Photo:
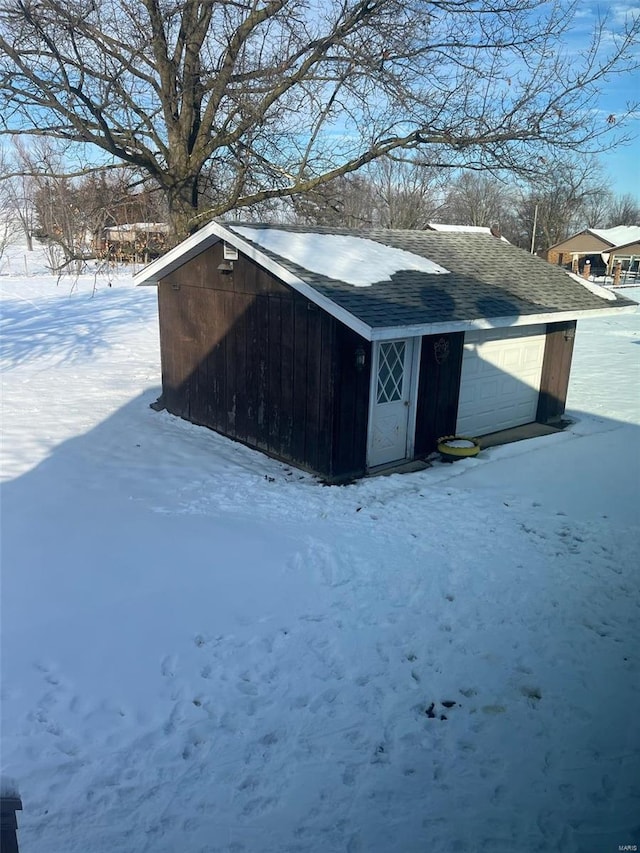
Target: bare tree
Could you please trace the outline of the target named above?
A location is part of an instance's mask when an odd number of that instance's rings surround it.
[[[405,229],[425,228],[441,207],[441,183],[440,170],[433,170],[420,161],[382,157],[354,175],[341,176],[309,193],[295,197],[293,202],[295,220],[309,223],[357,228],[378,227]]]
[[[494,176],[469,172],[465,172],[450,183],[442,210],[444,219],[453,224],[488,227],[497,226],[503,232],[509,231],[515,203],[515,190],[513,182],[509,184],[504,180],[497,180]]]
[[[367,228],[378,224],[377,200],[373,186],[366,173],[362,172],[357,174],[340,176],[327,183],[320,185],[310,192],[294,196],[291,200],[292,216],[294,222],[327,226],[357,228]]]
[[[589,211],[600,198],[607,193],[606,184],[598,164],[592,159],[573,159],[556,163],[545,178],[532,183],[522,195],[518,208],[518,215],[521,233],[519,242],[523,247],[530,248],[533,234],[534,220],[536,225],[534,247],[537,252],[544,253],[551,246],[584,227]]]
[[[21,146],[19,152],[19,165],[24,175],[29,175],[31,199],[34,211],[34,233],[47,244],[49,264],[52,270],[59,270],[75,261],[76,270],[92,255],[90,230],[86,229],[89,214],[85,211],[86,200],[80,197],[77,186],[72,179],[64,175],[64,151],[45,138],[29,146]]]
[[[16,232],[22,232],[25,239],[27,251],[33,251],[33,237],[35,217],[35,211],[33,203],[33,184],[31,179],[21,168],[21,155],[23,147],[16,139],[16,144],[10,149],[0,149],[0,207],[8,213],[14,225]]]
[[[606,227],[610,214],[611,206],[613,202],[613,194],[603,185],[601,185],[598,192],[592,194],[582,202],[582,220],[585,227],[590,228],[602,228]]]
[[[629,194],[623,194],[615,197],[611,200],[607,214],[607,227],[613,227],[620,225],[640,225],[640,204],[637,198]]]
[[[428,148],[431,165],[537,173],[552,150],[594,150],[610,144],[621,123],[613,118],[588,126],[583,119],[595,102],[599,86],[612,75],[634,66],[638,19],[632,16],[614,33],[603,19],[594,26],[592,40],[577,56],[562,45],[575,13],[576,0],[320,0],[315,5],[299,0],[35,0],[0,0],[0,112],[3,132],[55,137],[99,148],[113,162],[123,162],[150,176],[165,194],[176,239],[208,218],[262,202],[310,191],[394,151]],[[198,212],[199,199],[206,188],[209,208]]]
[[[425,228],[431,220],[436,220],[442,206],[442,170],[432,168],[420,158],[412,160],[383,157],[373,163],[367,172],[377,201],[378,220],[376,224],[386,228],[415,229]]]
[[[0,260],[4,255],[5,251],[20,231],[19,222],[16,216],[13,203],[13,184],[8,177],[13,171],[13,166],[8,152],[4,147],[0,147]]]

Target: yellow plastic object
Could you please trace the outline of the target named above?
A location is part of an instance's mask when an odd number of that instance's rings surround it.
[[[456,435],[442,437],[438,440],[437,447],[438,451],[442,456],[447,458],[452,461],[456,459],[474,457],[480,452],[480,446],[478,441],[474,438]]]

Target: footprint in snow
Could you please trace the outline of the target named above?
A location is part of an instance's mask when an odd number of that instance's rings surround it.
[[[376,746],[372,757],[370,763],[373,764],[388,764],[390,759],[389,758],[388,749],[387,744],[381,743]]]
[[[249,801],[242,810],[242,815],[247,817],[250,816],[258,816],[263,814],[277,805],[277,800],[273,797],[258,797]]]
[[[205,745],[206,741],[202,738],[196,736],[189,741],[184,747],[182,752],[182,756],[183,760],[188,760],[192,758],[199,749]]]
[[[265,734],[259,741],[260,744],[264,746],[272,746],[279,742],[279,737],[277,733],[272,731]]]
[[[342,781],[345,786],[349,787],[353,787],[355,783],[359,767],[355,764],[350,764],[345,767],[342,776]]]
[[[385,646],[381,643],[376,643],[376,650],[381,660],[385,663],[389,663],[390,659],[387,651]]]
[[[237,790],[242,792],[246,791],[251,792],[255,791],[259,786],[259,780],[256,776],[250,775],[245,777],[242,781],[238,786]]]
[[[314,700],[309,707],[312,712],[315,713],[320,710],[323,706],[331,706],[337,697],[338,691],[330,687]]]
[[[162,676],[171,678],[175,676],[177,660],[174,655],[166,655],[161,662],[161,667],[160,667]]]
[[[242,693],[248,696],[257,696],[258,692],[258,689],[256,685],[246,680],[240,680],[236,685],[238,690]]]
[[[491,795],[490,800],[492,804],[497,805],[501,803],[504,798],[506,791],[505,785],[498,785],[496,787]]]
[[[560,797],[565,803],[573,803],[575,800],[575,788],[570,784],[561,784],[558,789]]]
[[[170,735],[177,729],[178,725],[182,723],[184,719],[184,706],[182,702],[178,702],[173,706],[168,719],[163,728],[165,735]]]

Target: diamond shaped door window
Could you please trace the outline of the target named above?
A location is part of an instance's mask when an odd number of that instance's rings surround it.
[[[404,374],[405,352],[405,341],[397,341],[380,344],[377,383],[377,403],[387,403],[401,400]]]

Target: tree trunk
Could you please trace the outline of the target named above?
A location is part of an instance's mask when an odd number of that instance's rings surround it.
[[[198,177],[192,177],[165,189],[168,208],[171,244],[175,245],[196,231],[198,227],[197,217],[198,209]]]

